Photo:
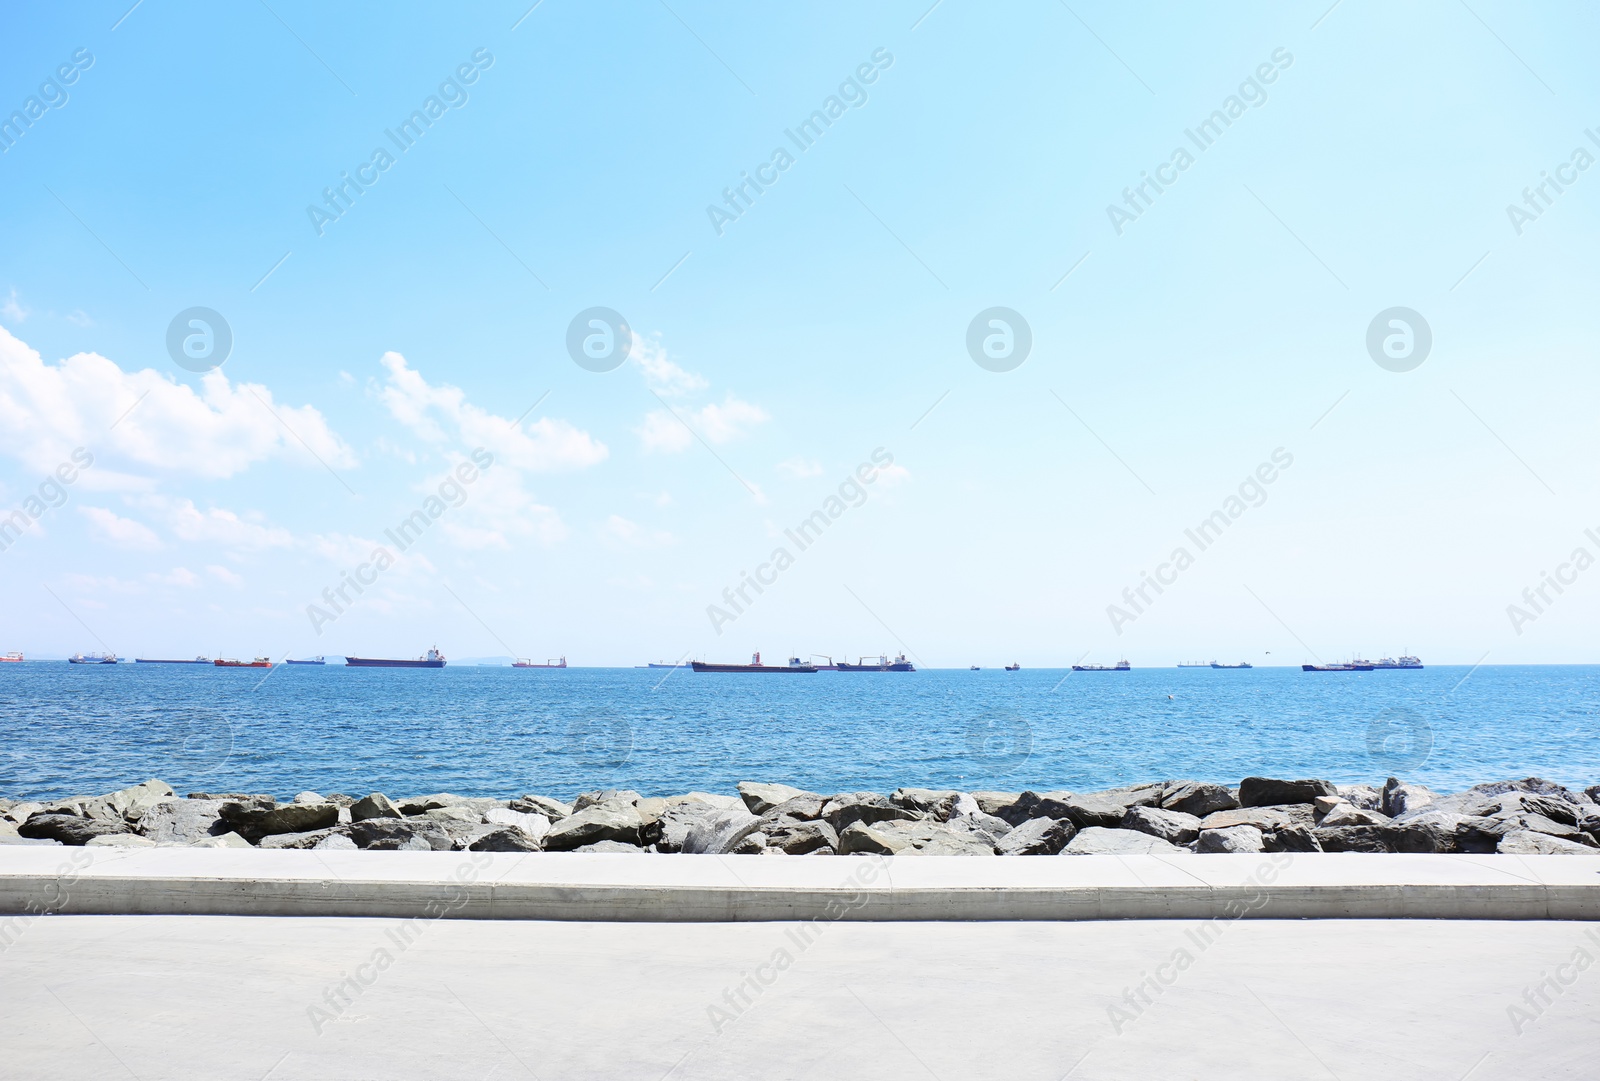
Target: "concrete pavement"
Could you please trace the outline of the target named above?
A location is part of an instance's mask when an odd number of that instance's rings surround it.
[[[1582,965],[1581,955],[1600,960],[1598,925],[1567,922],[1244,920],[1208,925],[1185,921],[954,923],[838,922],[807,929],[787,923],[690,924],[163,916],[54,916],[35,919],[0,954],[0,1075],[10,1079],[111,1078],[271,1081],[357,1079],[724,1079],[983,1078],[1050,1079],[1405,1079],[1592,1078],[1600,1074],[1600,966]]]

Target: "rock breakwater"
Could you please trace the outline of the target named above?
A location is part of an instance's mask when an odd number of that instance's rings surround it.
[[[361,797],[303,792],[284,802],[268,795],[196,792],[183,797],[158,779],[99,796],[37,801],[0,799],[0,844],[153,847],[810,855],[1058,855],[1289,852],[1600,854],[1600,784],[1577,792],[1537,777],[1480,784],[1461,792],[1441,793],[1391,777],[1382,785],[1339,786],[1324,780],[1246,777],[1236,786],[1189,780],[1149,782],[1096,792],[1038,791],[1004,792],[901,788],[891,793],[814,793],[780,784],[741,782],[736,796],[701,793],[650,798],[624,789],[583,793],[570,803],[534,793],[506,800],[441,794],[394,799],[380,792]]]

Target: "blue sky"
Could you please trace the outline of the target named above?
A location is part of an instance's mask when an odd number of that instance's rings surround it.
[[[285,1],[218,7],[145,3],[5,11],[0,46],[0,111],[36,114],[0,145],[0,516],[23,513],[27,528],[0,553],[0,647],[46,656],[107,647],[131,655],[511,654],[588,664],[906,650],[926,665],[1235,659],[1286,663],[1410,650],[1435,663],[1593,662],[1600,574],[1573,563],[1580,546],[1597,557],[1594,247],[1600,169],[1569,166],[1579,148],[1600,154],[1591,8],[1490,3],[1187,6],[904,4],[784,9],[660,3],[334,9]],[[233,336],[227,363],[208,375],[180,367],[166,346],[173,317],[196,306],[219,313]],[[595,306],[624,315],[635,345],[614,371],[586,371],[567,353],[568,324]],[[980,368],[966,348],[969,322],[994,306],[1021,313],[1033,347],[1013,371]],[[1386,371],[1366,349],[1373,317],[1398,306],[1422,315],[1433,346],[1413,371]],[[480,448],[494,461],[402,552],[387,536]],[[804,552],[785,537],[866,463],[873,479]],[[1107,211],[1146,175],[1177,177],[1120,227]],[[745,176],[777,176],[718,229],[708,210]],[[310,214],[343,175],[371,178],[331,222]],[[1279,450],[1293,461],[1234,508],[1227,500]],[[95,458],[58,496],[46,479],[81,446]],[[429,109],[438,114],[407,150],[384,133]],[[804,150],[787,135],[815,111],[838,114]],[[1229,524],[1203,552],[1184,532],[1220,510]],[[1232,109],[1204,150],[1185,133]],[[1531,222],[1507,213],[1544,181]],[[369,585],[324,600],[358,570]],[[1183,146],[1193,164],[1158,174]],[[782,147],[793,163],[758,174]]]

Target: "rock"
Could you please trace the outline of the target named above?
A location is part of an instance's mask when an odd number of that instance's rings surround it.
[[[1099,855],[1156,854],[1177,853],[1183,850],[1159,838],[1138,831],[1094,826],[1081,829],[1061,851],[1061,855]]]
[[[1322,850],[1310,826],[1300,824],[1263,831],[1263,852],[1318,852]]]
[[[1310,806],[1306,805],[1304,819],[1292,814],[1288,807],[1280,806],[1256,807],[1243,807],[1232,810],[1216,812],[1203,818],[1199,826],[1203,830],[1223,829],[1238,825],[1251,825],[1263,830],[1279,829],[1298,824],[1311,826]]]
[[[1220,785],[1191,781],[1171,783],[1164,788],[1160,805],[1163,809],[1175,811],[1202,818],[1215,812],[1236,809],[1239,805],[1238,800],[1228,788]]]
[[[1434,838],[1434,851],[1447,852],[1491,853],[1495,851],[1500,837],[1515,827],[1503,820],[1469,816],[1429,808],[1403,820],[1404,827],[1409,830],[1429,832]]]
[[[115,847],[124,848],[147,847],[156,847],[156,843],[145,837],[129,833],[110,834],[92,837],[85,843],[85,847]]]
[[[1257,777],[1248,777],[1241,780],[1238,799],[1241,807],[1277,806],[1287,804],[1310,803],[1318,796],[1337,794],[1333,783],[1323,780],[1285,780]]]
[[[1392,838],[1396,831],[1395,827],[1385,826],[1347,826],[1326,829],[1318,828],[1311,831],[1324,852],[1363,852],[1384,853],[1396,851],[1392,844]]]
[[[1056,855],[1071,841],[1077,828],[1067,819],[1034,818],[1026,820],[999,839],[995,847],[999,855]]]
[[[467,847],[473,851],[500,852],[521,852],[540,851],[539,840],[517,825],[501,825],[471,842]]]
[[[1341,805],[1350,805],[1349,801],[1343,796],[1319,796],[1312,800],[1315,814],[1319,816],[1324,815]]]
[[[35,814],[19,827],[18,832],[21,837],[56,840],[65,845],[84,846],[91,838],[110,835],[132,833],[125,823],[86,818],[72,815],[41,812]]]
[[[234,831],[249,839],[258,841],[267,836],[290,833],[301,833],[330,828],[338,824],[339,808],[331,803],[311,804],[291,804],[268,810],[254,808],[242,803],[224,802],[219,809],[220,815]]]
[[[205,848],[246,849],[254,847],[244,838],[235,832],[228,832],[217,836],[209,836],[201,840],[190,843],[187,847],[198,848]]]
[[[334,836],[345,836],[344,828],[335,827],[310,831],[270,835],[263,837],[256,846],[262,849],[283,849],[306,850],[323,847],[320,843]],[[358,847],[352,842],[351,847]]]
[[[313,846],[313,850],[356,850],[358,847],[346,832],[334,830]]]
[[[385,850],[450,850],[454,847],[452,839],[439,824],[421,819],[391,818],[377,818],[355,822],[349,827],[351,839],[362,849]]]
[[[353,803],[349,809],[352,822],[376,818],[402,818],[402,810],[383,793],[374,792]]]
[[[1584,793],[1590,801],[1600,805],[1600,785],[1593,785],[1584,789]]]
[[[573,851],[585,853],[618,853],[636,855],[646,853],[646,849],[613,840],[601,840],[581,846]]]
[[[764,854],[767,850],[767,836],[759,830],[747,835],[733,850],[733,854],[746,855],[757,855]]]
[[[1586,833],[1573,826],[1565,824],[1535,813],[1522,813],[1509,820],[1514,825],[1507,833],[1521,830],[1535,832],[1592,847],[1597,847],[1593,839]]]
[[[1193,814],[1180,811],[1146,806],[1135,806],[1129,808],[1121,820],[1118,828],[1146,833],[1175,845],[1183,845],[1195,840],[1200,833],[1201,819]]]
[[[759,814],[764,822],[776,822],[780,820],[799,821],[808,821],[820,819],[826,798],[809,794],[804,794],[782,802]]]
[[[781,784],[767,784],[748,781],[738,782],[737,788],[739,795],[747,810],[756,815],[761,815],[775,807],[797,797],[812,795],[804,790]]]
[[[1552,797],[1528,793],[1516,792],[1506,794],[1500,798],[1500,807],[1502,811],[1516,809],[1542,816],[1547,819],[1570,826],[1575,826],[1580,810],[1577,805]]]
[[[683,804],[696,803],[713,807],[718,810],[744,806],[743,802],[738,796],[729,796],[696,791],[681,795],[665,797],[669,809]]]
[[[819,854],[836,851],[840,842],[838,833],[826,821],[801,821],[771,828],[765,831],[767,848],[779,850],[791,855]]]
[[[1008,834],[1012,828],[1005,820],[977,811],[973,813],[961,815],[950,818],[946,825],[955,832],[968,835],[994,848],[1002,838]]]
[[[690,830],[696,822],[727,808],[697,801],[673,803],[669,801],[669,806],[658,822],[660,835],[656,843],[658,851],[672,853],[681,851]],[[731,800],[732,807],[748,814],[740,800]]]
[[[451,807],[464,807],[482,813],[494,808],[508,806],[507,801],[484,798],[470,798],[447,793],[441,793],[399,800],[398,805],[403,815],[408,816],[420,815],[429,810]]]
[[[139,785],[128,787],[90,801],[84,807],[89,817],[101,817],[137,822],[150,807],[162,801],[174,798],[174,790],[162,781],[152,779]]]
[[[681,852],[688,854],[724,854],[730,852],[746,837],[760,829],[762,820],[742,805],[719,810],[713,810],[694,819],[681,844]]]
[[[140,833],[158,844],[189,844],[231,832],[231,828],[222,817],[220,811],[224,800],[171,799],[154,804],[144,812],[137,825]]]
[[[641,797],[635,790],[600,790],[581,794],[575,800],[573,806],[574,813],[608,802],[619,802],[632,806],[637,804]]]
[[[868,825],[894,820],[916,821],[923,817],[920,812],[894,806],[884,796],[874,793],[852,793],[830,796],[823,808],[822,817],[842,836],[847,827],[857,822]]]
[[[1356,785],[1354,786],[1336,786],[1336,794],[1343,798],[1357,808],[1367,810],[1378,810],[1381,806],[1381,794],[1378,789],[1370,785]]]
[[[1594,855],[1594,848],[1535,831],[1519,830],[1508,833],[1500,840],[1497,851],[1503,854],[1557,854]]]
[[[62,842],[53,839],[24,837],[19,834],[0,834],[0,845],[11,846],[33,846],[56,847],[62,846]]]
[[[903,787],[895,790],[889,797],[890,803],[907,810],[916,811],[939,821],[946,821],[951,817],[954,805],[961,793],[953,790],[936,790]]]
[[[1067,817],[1081,830],[1092,827],[1117,828],[1128,809],[1128,804],[1119,799],[1100,793],[1078,794],[1066,794],[1064,798],[1048,793],[1042,796],[1034,812],[1052,817]]]
[[[553,825],[544,838],[544,848],[549,851],[567,851],[600,841],[614,841],[639,847],[643,842],[644,821],[630,804],[618,800],[588,805],[576,810],[574,814]]]
[[[430,809],[415,817],[440,823],[444,828],[457,827],[470,827],[480,824],[484,821],[483,814],[467,806],[450,806]]]
[[[838,850],[840,854],[929,855],[983,856],[994,855],[994,847],[970,836],[958,833],[944,825],[930,820],[901,820],[881,821],[872,825],[856,822],[840,833]]]
[[[1034,817],[1032,810],[1037,805],[1039,797],[1031,791],[1021,793],[977,792],[971,794],[980,811],[1003,819],[1015,827]]]
[[[1235,825],[1223,828],[1203,830],[1199,833],[1195,851],[1199,853],[1253,853],[1265,851],[1263,830],[1251,825]]]
[[[1357,808],[1352,804],[1341,802],[1328,812],[1317,825],[1326,828],[1335,828],[1343,826],[1366,825],[1378,826],[1390,824],[1392,820],[1379,812]]]
[[[1381,795],[1380,811],[1391,818],[1396,818],[1409,813],[1417,812],[1434,801],[1434,796],[1425,786],[1404,784],[1397,779],[1390,777],[1384,786]]]
[[[532,840],[537,842],[549,832],[552,824],[549,818],[542,814],[529,814],[503,808],[496,808],[483,815],[484,822],[490,824],[518,828]]]
[[[509,809],[522,813],[541,814],[550,819],[552,823],[571,815],[574,809],[571,805],[540,795],[528,794],[510,803]]]
[[[23,801],[14,804],[4,813],[4,817],[10,819],[14,824],[19,825],[26,822],[30,816],[43,810],[43,805],[37,802]]]
[[[312,791],[302,791],[294,796],[291,802],[297,804],[321,804],[329,801],[320,794]]]
[[[19,836],[17,824],[5,818],[0,818],[0,836],[10,836],[14,837]]]

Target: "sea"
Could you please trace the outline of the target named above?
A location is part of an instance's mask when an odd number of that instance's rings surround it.
[[[1449,791],[1492,780],[1538,776],[1577,788],[1600,783],[1600,666],[1487,666],[1335,674],[1269,667],[1240,670],[1150,668],[1121,672],[919,670],[912,673],[696,674],[687,669],[450,667],[437,671],[283,665],[265,670],[131,664],[96,666],[30,662],[0,665],[0,795],[15,799],[94,795],[155,777],[188,792],[262,793],[285,798],[301,791],[408,796],[442,792],[507,798],[531,792],[566,798],[610,787],[659,796],[697,791],[731,794],[742,779],[784,783],[819,792],[890,791],[901,786],[982,790],[1093,790],[1142,781],[1192,779],[1231,784],[1251,775],[1381,784],[1391,776]]]

